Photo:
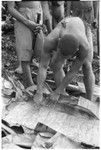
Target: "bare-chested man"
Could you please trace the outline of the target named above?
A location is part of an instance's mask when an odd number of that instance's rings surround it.
[[[53,30],[59,22],[64,18],[65,14],[64,9],[64,5],[65,1],[51,1],[52,17],[52,22]]]
[[[48,33],[50,33],[52,30],[52,16],[50,12],[49,3],[49,1],[41,1],[43,12],[43,21],[47,28]]]
[[[42,2],[43,13],[43,17],[44,23],[47,27],[48,33],[50,33],[56,26],[64,17],[65,12],[64,11],[64,5],[65,1],[42,1],[41,4]]]
[[[25,87],[28,87],[34,85],[31,74],[30,67],[30,63],[33,53],[33,47],[35,40],[35,34],[33,33],[38,33],[41,28],[42,18],[42,10],[40,1],[24,1],[20,2],[10,1],[8,3],[8,9],[11,15],[16,19],[15,22],[15,29],[16,45],[16,49],[18,57],[19,63],[18,71],[23,71],[23,78],[25,85]],[[38,14],[41,14],[40,24],[37,23],[37,20]]]
[[[43,90],[43,84],[46,78],[47,72],[47,68],[50,63],[50,67],[53,69],[55,81],[57,86],[57,89],[52,93],[51,94],[51,99],[56,100],[59,98],[60,94],[66,94],[65,90],[68,85],[72,80],[75,76],[76,74],[79,70],[81,66],[82,66],[84,77],[84,82],[86,90],[86,94],[88,99],[91,100],[93,99],[93,91],[95,79],[94,76],[92,69],[92,63],[93,55],[92,46],[88,39],[86,35],[85,28],[83,21],[80,18],[76,17],[72,17],[68,18],[68,17],[62,20],[51,33],[47,36],[45,40],[44,45],[41,56],[41,60],[39,68],[39,73],[37,79],[37,83],[38,87],[37,92],[34,98],[34,101],[38,103],[42,102]],[[63,70],[64,62],[69,58],[73,56],[76,56],[75,60],[72,64],[70,71],[67,72],[66,77]],[[51,55],[54,50],[56,51],[56,53],[53,60],[52,58],[51,60]]]

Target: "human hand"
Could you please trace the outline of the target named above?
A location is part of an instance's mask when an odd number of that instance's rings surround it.
[[[54,101],[58,101],[58,100],[60,96],[60,94],[55,92],[52,92],[50,95],[50,99]]]
[[[54,93],[53,91],[50,95],[50,99],[55,100],[53,101],[58,101],[60,97],[60,95],[67,96],[68,96],[68,93],[64,90],[59,92],[58,89],[57,90],[56,89]]]
[[[38,24],[37,23],[35,30],[34,29],[34,34],[37,35],[40,31],[41,29],[42,31],[42,26]]]
[[[47,35],[48,33],[45,23],[44,25],[43,23],[42,27],[43,33]]]
[[[29,27],[32,32],[34,32],[34,34],[40,33],[39,32],[42,28],[42,26],[41,25],[36,23],[32,21],[29,21],[28,27]]]
[[[34,97],[34,102],[38,104],[41,104],[43,99],[43,94],[37,93],[36,93]]]

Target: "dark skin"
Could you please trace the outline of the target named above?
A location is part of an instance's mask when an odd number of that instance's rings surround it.
[[[9,1],[8,4],[8,10],[11,15],[17,20],[23,24],[28,28],[35,34],[39,33],[39,32],[41,29],[42,28],[41,25],[36,23],[37,22],[32,21],[29,19],[28,19],[22,15],[19,11],[20,8],[27,8],[35,10],[35,9],[39,9],[39,6],[41,6],[40,1],[32,1],[16,2],[15,4],[15,1]],[[34,83],[32,79],[30,67],[30,59],[29,61],[25,61],[19,60],[19,63],[18,71],[21,71],[22,70],[24,76],[23,77],[25,78],[23,78],[25,85],[24,84],[25,88],[26,88],[30,86],[34,85]],[[19,58],[19,51],[17,51],[18,56],[18,60]]]
[[[52,24],[53,30],[59,22],[64,18],[64,12],[65,14],[64,9],[64,1],[58,1],[56,2],[60,4],[57,6],[52,2],[51,3],[52,7],[51,5],[52,11]]]
[[[46,26],[48,31],[48,35],[52,30],[52,27],[54,29],[57,24],[64,18],[64,1],[57,1],[57,3],[61,3],[57,6],[56,7],[52,1],[42,1],[41,4],[42,4],[43,12],[44,23]],[[49,4],[51,8],[51,14],[50,11]]]
[[[41,1],[41,3],[43,11],[43,21],[47,28],[48,34],[52,31],[52,17],[50,13],[49,5],[49,1]]]
[[[85,27],[81,19],[77,17],[72,17],[74,18],[66,18],[60,22],[57,26],[47,37],[44,42],[44,46],[41,55],[41,60],[39,68],[39,72],[37,78],[37,92],[34,98],[34,100],[36,103],[40,103],[42,102],[43,92],[43,84],[46,78],[47,73],[47,69],[49,65],[51,57],[50,54],[53,50],[56,50],[56,54],[55,55],[52,63],[51,66],[53,70],[54,74],[55,81],[57,86],[57,89],[53,92],[51,94],[51,99],[54,100],[58,100],[60,95],[60,94],[67,95],[67,94],[65,91],[66,88],[71,81],[72,81],[76,74],[79,70],[81,66],[83,67],[84,79],[84,83],[85,85],[87,98],[92,101],[93,97],[94,79],[94,75],[92,69],[92,58],[91,54],[92,54],[91,44],[87,38],[85,31]],[[63,69],[64,64],[65,60],[73,56],[74,54],[76,55],[76,59],[75,60],[72,64],[70,71],[69,70],[65,77],[65,75]],[[73,42],[68,42],[70,34],[71,36],[71,41],[73,37],[73,40],[75,41],[74,47],[72,47]],[[64,43],[64,40],[67,40],[68,45],[67,46],[65,41]],[[66,54],[65,55],[63,54],[66,50]]]
[[[27,26],[30,30],[34,32],[38,32],[41,28],[40,24],[38,24],[32,21],[27,19],[16,9],[15,10],[15,5],[16,5],[14,1],[12,1],[10,2],[9,0],[8,5],[8,9],[11,15],[15,18],[20,22]],[[21,7],[25,7],[32,8],[35,9],[33,8],[35,4],[34,3],[36,2],[31,1],[29,2],[18,2],[18,9]]]
[[[81,10],[91,7],[92,10],[91,10],[87,12],[86,10],[85,15],[89,16],[87,17],[92,16],[93,18],[93,20],[88,19],[89,23],[91,23],[95,29],[95,26],[96,28],[98,24],[98,20],[99,6],[99,1],[83,1],[85,2],[80,1],[76,2],[78,1],[74,2],[76,1],[72,2],[74,1],[66,1],[66,16],[69,16],[73,14],[74,17],[74,15],[77,16],[77,14],[74,13],[75,9],[75,3],[76,5],[76,6],[80,11],[78,15],[79,18],[80,17],[84,16],[83,13],[85,13]],[[86,21],[84,17],[82,18],[85,22]],[[71,14],[71,9],[73,11]],[[72,9],[73,6],[74,9]],[[79,9],[80,8],[82,9]]]

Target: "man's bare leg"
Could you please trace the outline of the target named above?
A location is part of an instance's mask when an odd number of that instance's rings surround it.
[[[22,61],[21,64],[22,64],[23,76],[23,80],[25,84],[25,88],[29,87],[33,85],[34,85],[34,83],[31,75],[30,62],[28,61]]]
[[[17,42],[17,38],[16,40],[16,51],[18,59],[18,66],[15,71],[16,72],[20,74],[24,73],[23,72],[22,69],[21,58],[20,54],[21,50],[21,48],[19,48],[19,44]]]
[[[57,88],[59,86],[65,76],[65,74],[63,68],[58,69],[60,70],[54,71],[55,76],[54,74],[54,78],[56,83]]]
[[[54,73],[54,78],[56,85],[56,87],[60,87],[58,86],[60,85],[62,81],[65,76],[65,72],[64,72],[63,68],[65,61],[65,60],[61,55],[59,51],[55,53],[53,61],[51,65],[51,67]],[[66,95],[68,93],[65,92],[65,88],[64,91],[62,94]]]
[[[19,65],[16,69],[15,72],[20,73],[18,74],[22,74],[23,73],[21,63],[21,61],[19,61]]]
[[[68,71],[65,77],[64,77],[61,83],[57,88],[51,95],[51,99],[56,101],[57,100],[59,99],[60,94],[63,94],[65,90],[68,85],[72,80],[75,76],[78,71],[83,63],[83,61],[78,58],[74,61],[76,62],[73,62],[71,69],[69,72]]]
[[[83,68],[84,80],[83,78],[84,82],[86,91],[86,95],[87,99],[92,100],[93,100],[94,85],[95,81],[94,72],[93,74],[92,66],[91,62],[87,61],[83,64],[82,70]]]
[[[84,63],[82,68],[83,70],[84,77],[84,81],[86,92],[87,99],[92,100],[93,100],[93,95],[95,82],[95,78],[92,67],[93,55],[93,42],[92,33],[90,27],[87,27],[87,38],[90,45],[90,49],[88,53],[88,56]]]

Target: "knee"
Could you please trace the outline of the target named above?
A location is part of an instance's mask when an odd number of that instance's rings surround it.
[[[86,70],[90,70],[88,69],[92,68],[92,66],[90,62],[89,61],[85,61],[83,65],[83,69]]]
[[[83,70],[84,76],[93,75],[94,75],[92,67],[92,63],[88,61],[84,61],[86,62],[83,64]]]

